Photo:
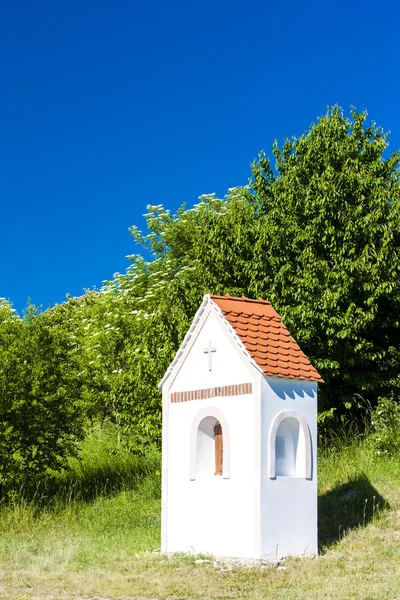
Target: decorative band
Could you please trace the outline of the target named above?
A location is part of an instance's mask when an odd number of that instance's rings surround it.
[[[174,403],[185,402],[195,400],[201,400],[219,396],[222,397],[252,394],[252,383],[245,383],[241,384],[237,384],[225,386],[202,389],[198,390],[178,392],[171,393],[171,402]]]

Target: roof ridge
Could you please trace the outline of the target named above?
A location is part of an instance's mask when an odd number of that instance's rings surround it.
[[[263,298],[254,299],[243,296],[241,297],[232,296],[228,294],[222,295],[209,294],[211,299],[215,298],[220,299],[228,299],[232,301],[246,302],[253,303],[265,304],[271,306],[272,306],[271,302],[267,300],[261,299]]]

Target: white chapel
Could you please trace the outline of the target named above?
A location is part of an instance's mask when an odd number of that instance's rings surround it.
[[[320,376],[296,343],[269,302],[235,297],[206,295],[176,356],[160,383],[163,397],[162,532],[162,552],[210,553],[216,556],[261,559],[317,553],[317,395]]]

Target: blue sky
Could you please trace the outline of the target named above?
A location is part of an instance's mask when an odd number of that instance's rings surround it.
[[[351,105],[368,110],[369,117],[391,133],[391,151],[400,148],[400,129],[398,59],[400,54],[399,9],[397,1],[314,2],[220,1],[107,1],[71,0],[67,2],[17,1],[0,4],[0,210],[0,296],[11,299],[20,312],[28,299],[45,307],[64,300],[67,293],[76,296],[127,268],[126,255],[137,251],[127,230],[133,223],[143,228],[146,205],[162,203],[174,211],[183,201],[192,206],[200,194],[213,192],[223,196],[229,187],[247,183],[251,163],[262,148],[270,155],[273,140],[303,133],[331,105],[338,103],[348,112]]]

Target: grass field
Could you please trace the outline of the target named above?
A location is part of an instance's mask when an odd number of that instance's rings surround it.
[[[400,599],[400,460],[376,458],[371,449],[356,436],[321,451],[319,455],[319,521],[320,557],[312,559],[288,559],[273,567],[241,568],[215,563],[211,557],[180,556],[166,557],[159,554],[160,534],[160,486],[159,457],[154,454],[143,459],[110,453],[115,441],[109,432],[94,432],[85,442],[81,461],[73,461],[71,472],[60,475],[52,487],[44,492],[40,487],[29,501],[22,490],[12,505],[0,507],[0,598],[10,600],[121,599],[198,599],[202,598],[239,599],[334,599],[391,600]]]

